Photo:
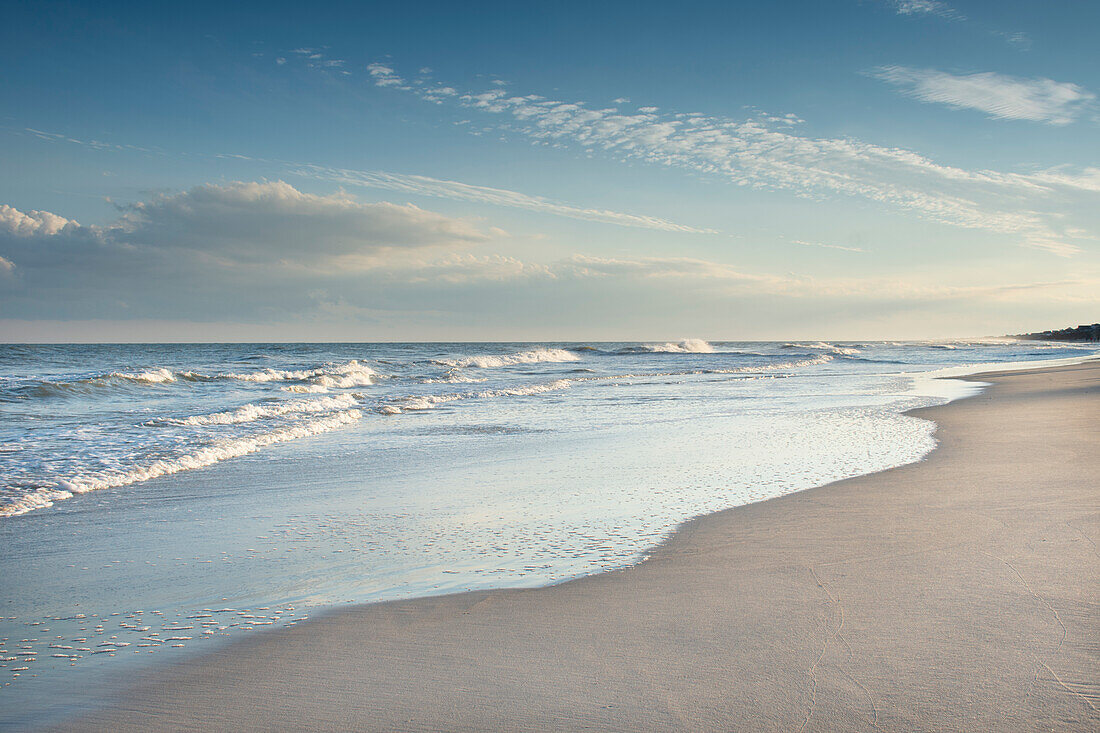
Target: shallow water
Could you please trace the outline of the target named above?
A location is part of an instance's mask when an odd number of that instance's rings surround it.
[[[634,563],[686,518],[917,460],[933,447],[932,425],[900,412],[968,393],[974,387],[948,381],[914,383],[917,375],[949,367],[1086,356],[1096,347],[1028,342],[918,343],[712,343],[690,341],[668,344],[368,344],[5,346],[0,351],[0,538],[4,569],[0,584],[0,725],[26,726],[84,710],[136,672],[250,633],[288,624],[334,605],[490,587],[539,585]]]

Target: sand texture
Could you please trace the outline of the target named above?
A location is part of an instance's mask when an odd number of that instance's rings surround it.
[[[530,730],[969,731],[1100,730],[1100,364],[1091,364],[982,376],[995,384],[980,396],[914,413],[937,422],[940,445],[925,461],[693,520],[638,566],[541,589],[482,592],[357,607],[244,641],[161,672],[125,693],[116,705],[64,728],[90,730]]]

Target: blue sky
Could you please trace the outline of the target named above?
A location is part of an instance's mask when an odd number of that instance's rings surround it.
[[[493,340],[713,338],[925,338],[990,335],[1095,320],[1100,299],[1100,61],[1094,40],[1100,6],[1093,3],[986,3],[927,0],[838,0],[800,3],[581,3],[255,4],[7,3],[0,41],[0,289],[0,338],[7,340]]]

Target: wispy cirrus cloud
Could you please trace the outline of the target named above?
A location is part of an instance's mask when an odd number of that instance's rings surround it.
[[[800,240],[790,240],[795,244],[810,247],[823,248],[850,252],[859,253],[865,253],[865,250],[861,248],[848,246]]]
[[[887,0],[888,4],[892,6],[899,15],[930,15],[955,20],[966,20],[965,16],[946,3],[939,0]]]
[[[66,142],[97,150],[127,152],[157,152],[148,148],[127,144],[121,144],[106,142],[95,139],[81,139],[66,135],[29,128],[23,128],[26,132],[40,139],[52,142]]]
[[[481,186],[423,176],[395,174],[382,171],[360,171],[311,165],[305,165],[292,170],[293,174],[337,183],[381,189],[434,197],[523,209],[575,219],[672,232],[703,234],[716,234],[716,230],[683,225],[659,217],[631,214],[602,209],[581,207],[538,196],[533,196],[509,190]]]
[[[893,8],[897,15],[912,17],[932,17],[953,22],[969,22],[969,18],[954,7],[941,0],[884,0],[887,4]],[[1032,40],[1026,33],[1017,31],[1006,31],[995,28],[990,28],[986,23],[978,23],[978,29],[1000,39],[1018,50],[1026,51],[1031,48]]]
[[[941,164],[910,150],[884,147],[847,138],[815,138],[795,134],[800,121],[792,115],[762,116],[740,120],[695,113],[661,112],[651,107],[622,112],[617,107],[593,108],[583,103],[551,100],[534,94],[518,95],[497,87],[484,91],[460,91],[424,78],[405,80],[391,66],[375,63],[368,68],[377,86],[409,93],[427,101],[450,104],[498,117],[497,129],[519,133],[540,144],[596,150],[623,161],[636,160],[723,178],[737,185],[791,192],[800,197],[823,198],[839,195],[863,198],[911,212],[934,222],[1018,237],[1022,244],[1067,256],[1080,250],[1065,233],[1062,212],[1033,210],[1022,201],[1049,202],[1054,190],[1049,183],[1022,174],[968,169]]]
[[[364,171],[282,161],[237,154],[220,153],[209,157],[281,165],[286,175],[370,188],[395,191],[418,195],[521,209],[573,219],[630,227],[691,234],[718,234],[718,230],[682,224],[660,217],[577,205],[506,189],[482,186],[412,174],[402,174],[383,171]],[[101,151],[131,151],[165,153],[138,147],[77,138],[61,134],[25,128],[26,132],[46,141],[69,143]]]
[[[1090,109],[1096,98],[1094,94],[1075,84],[1043,78],[1025,79],[987,72],[958,75],[932,69],[922,69],[899,66],[884,66],[867,73],[871,77],[890,83],[906,95],[925,102],[942,104],[958,109],[974,109],[997,119],[1026,120],[1054,125],[1064,125],[1074,122]]]

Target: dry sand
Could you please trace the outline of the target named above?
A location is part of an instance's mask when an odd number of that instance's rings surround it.
[[[541,589],[482,592],[358,607],[237,644],[169,670],[127,692],[120,705],[81,722],[76,728],[135,731],[152,729],[581,730],[971,731],[1100,730],[1100,364],[982,376],[996,384],[981,396],[915,413],[938,423],[940,447],[919,463],[715,514],[687,523],[648,560],[634,567]]]

